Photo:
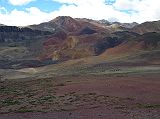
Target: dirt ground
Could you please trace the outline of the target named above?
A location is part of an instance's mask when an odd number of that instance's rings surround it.
[[[0,103],[0,119],[160,119],[160,74],[147,74],[143,75],[132,75],[118,76],[96,75],[56,77],[52,79],[43,79],[28,81],[16,81],[18,82],[10,81],[0,83],[1,88],[0,95],[1,102]]]

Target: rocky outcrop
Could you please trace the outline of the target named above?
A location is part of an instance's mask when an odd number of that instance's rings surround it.
[[[160,33],[157,33],[153,32],[151,33],[146,33],[138,37],[137,38],[138,41],[143,41],[144,43],[145,50],[146,49],[151,49],[149,50],[154,49],[160,49]]]
[[[18,42],[26,40],[30,40],[36,38],[44,36],[51,35],[52,33],[46,31],[34,30],[33,30],[29,28],[21,28],[13,26],[0,26],[0,42]]]
[[[120,44],[121,42],[122,44],[122,40],[120,40],[116,37],[105,37],[107,38],[103,38],[101,41],[97,42],[94,46],[96,55],[100,55],[102,53],[107,49],[112,48]]]
[[[86,27],[80,31],[79,35],[84,35],[89,34],[87,35],[97,33],[96,30],[92,29],[88,27]]]
[[[60,52],[56,51],[54,51],[52,56],[52,60],[55,61],[61,60],[60,59]]]
[[[78,38],[77,38],[74,36],[69,36],[66,41],[67,47],[67,48],[71,49],[75,48],[79,41]]]

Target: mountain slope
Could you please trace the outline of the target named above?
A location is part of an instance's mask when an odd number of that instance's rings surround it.
[[[141,60],[143,59],[148,62],[154,60],[152,61],[157,60],[157,62],[160,57],[160,54],[157,52],[160,51],[160,33],[145,33],[145,34],[138,36],[132,39],[124,40],[124,42],[117,46],[106,50],[106,51],[99,56],[102,58],[108,59],[113,58],[118,58],[125,57],[129,58],[133,60],[134,59]],[[142,55],[143,54],[145,55]]]
[[[152,51],[159,50],[159,41],[160,37],[159,32],[159,21],[155,22],[149,22],[138,25],[136,23],[130,24],[118,23],[110,23],[104,20],[98,21],[87,19],[75,19],[68,16],[62,16],[54,19],[48,22],[37,25],[33,25],[21,28],[13,26],[0,26],[0,42],[1,47],[0,56],[0,67],[3,61],[7,62],[6,66],[12,68],[32,67],[46,65],[52,63],[60,63],[66,61],[86,58],[91,59],[97,58],[94,60],[104,61],[109,59],[113,59],[125,57],[137,56],[137,53],[141,53],[147,51]],[[156,57],[159,57],[158,53]],[[89,59],[87,62],[90,63]],[[155,33],[151,31],[156,31]],[[138,34],[141,33],[142,35]]]
[[[158,32],[159,34],[160,30],[160,21],[155,21],[153,22],[147,22],[137,25],[134,27],[133,27],[132,31],[138,33],[143,34],[149,32]]]

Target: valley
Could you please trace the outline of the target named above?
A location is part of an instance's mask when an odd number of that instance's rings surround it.
[[[0,119],[84,119],[160,119],[160,45],[160,26],[159,21],[142,23],[143,24],[133,23],[129,23],[109,22],[105,20],[94,20],[83,18],[74,18],[67,16],[60,16],[48,22],[42,23],[38,25],[32,25],[24,27],[5,26],[5,25],[0,26]]]

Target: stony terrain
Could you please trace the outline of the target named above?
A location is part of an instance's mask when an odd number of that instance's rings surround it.
[[[1,114],[0,119],[18,119],[16,118],[23,119],[25,118],[30,119],[65,119],[63,118],[70,119],[91,119],[89,118],[98,119],[126,119],[130,118],[141,119],[159,119],[160,115],[160,99],[159,101],[160,91],[159,87],[160,83],[159,78],[159,74],[155,75],[142,74],[140,75],[113,75],[115,76],[99,75],[69,76],[53,77],[55,78],[33,80],[27,81],[7,81],[0,84],[1,88],[0,99],[1,97],[0,106],[0,112]]]

